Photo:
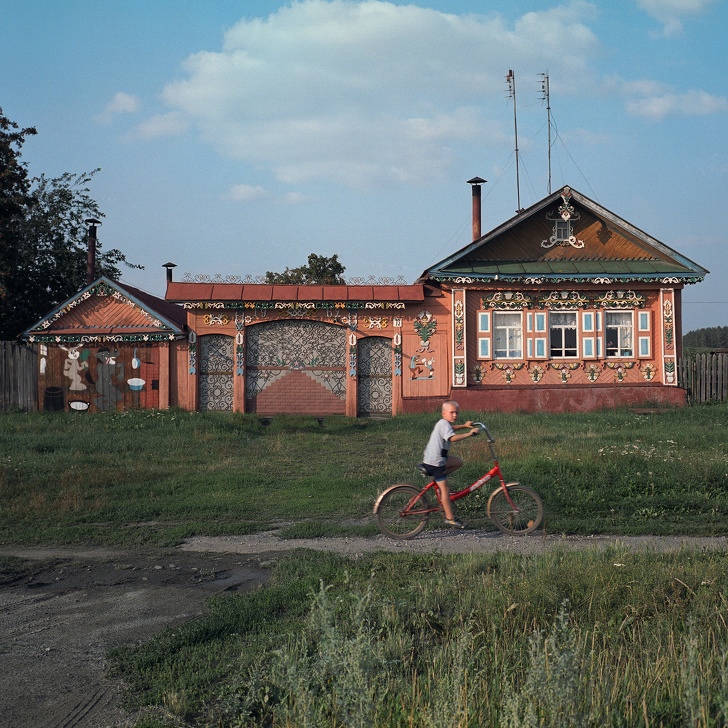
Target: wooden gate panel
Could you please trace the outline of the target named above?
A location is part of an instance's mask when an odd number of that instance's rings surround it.
[[[382,337],[369,337],[358,340],[358,369],[357,410],[359,415],[392,415],[392,348],[390,339]]]
[[[346,386],[346,330],[342,327],[315,321],[277,321],[248,327],[246,346],[246,410],[263,414],[292,413],[321,415],[345,413]]]
[[[199,410],[204,411],[229,411],[233,409],[233,387],[234,341],[233,337],[219,334],[200,336],[199,389]]]

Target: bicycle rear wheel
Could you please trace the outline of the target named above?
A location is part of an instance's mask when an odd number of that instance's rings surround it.
[[[377,524],[382,533],[389,537],[399,539],[410,539],[420,533],[425,527],[432,507],[429,493],[421,490],[411,485],[402,484],[392,486],[380,496],[374,508]]]
[[[503,489],[499,488],[492,493],[488,501],[487,512],[489,517],[499,530],[509,534],[518,535],[525,535],[535,530],[540,525],[543,518],[543,507],[541,499],[535,491],[528,487],[515,483],[508,485],[508,493],[512,502],[516,507],[515,511]]]

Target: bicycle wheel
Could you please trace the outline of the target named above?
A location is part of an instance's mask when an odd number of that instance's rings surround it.
[[[543,517],[543,507],[541,499],[535,491],[528,487],[515,483],[508,485],[508,493],[512,502],[516,507],[515,511],[502,488],[495,490],[490,496],[487,507],[487,512],[489,517],[499,530],[509,534],[522,535],[532,532],[540,525]]]
[[[382,533],[389,537],[399,539],[407,539],[412,538],[418,534],[425,528],[429,516],[429,512],[432,508],[429,494],[411,485],[400,484],[392,486],[379,497],[374,510],[378,526]],[[410,506],[407,513],[402,512]]]

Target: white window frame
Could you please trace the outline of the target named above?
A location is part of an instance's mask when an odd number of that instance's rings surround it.
[[[604,326],[605,358],[610,359],[618,359],[631,358],[635,356],[635,336],[634,313],[632,310],[618,309],[620,310],[606,310],[604,313]],[[629,316],[629,324],[609,325],[609,317],[616,315]],[[616,329],[616,341],[613,342],[614,346],[609,346],[611,333]],[[616,353],[609,352],[616,349]]]
[[[552,311],[549,317],[549,354],[552,359],[574,359],[579,357],[579,331],[578,312],[575,310],[561,310],[557,311]],[[564,331],[574,328],[575,336],[574,347],[567,347],[573,350],[574,354],[564,354],[562,350],[566,349]],[[552,339],[552,332],[556,329],[561,331],[562,354],[554,354],[554,349],[551,343]],[[567,314],[573,315],[573,326],[553,326],[553,320],[556,316]]]
[[[572,235],[571,219],[565,220],[561,219],[554,221],[554,233],[555,239],[559,242],[569,241]]]
[[[523,334],[523,316],[521,311],[493,311],[493,318],[492,322],[493,356],[494,359],[508,359],[515,360],[523,358],[524,337]],[[501,334],[504,334],[505,350],[498,350],[497,348]],[[519,323],[499,324],[499,320],[503,321],[507,315],[512,323],[517,319]],[[518,340],[512,348],[511,344],[514,339]]]

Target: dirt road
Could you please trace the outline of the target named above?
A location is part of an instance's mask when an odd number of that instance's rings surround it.
[[[637,538],[532,536],[521,538],[477,531],[460,532],[429,530],[412,541],[396,542],[380,537],[372,539],[348,538],[283,541],[273,533],[233,537],[195,537],[176,549],[141,551],[12,548],[0,546],[0,555],[32,560],[34,567],[21,577],[0,584],[1,635],[0,674],[4,675],[0,703],[1,725],[16,728],[95,728],[131,725],[134,719],[120,707],[120,685],[107,676],[105,655],[112,647],[145,641],[164,629],[193,619],[204,611],[206,598],[216,593],[252,589],[264,582],[276,557],[297,548],[334,551],[352,557],[373,551],[463,553],[505,550],[517,553],[536,553],[556,546],[567,549],[591,547],[599,549],[616,544],[626,549],[674,550],[686,546],[709,549],[726,549],[727,538],[641,537]]]

